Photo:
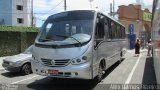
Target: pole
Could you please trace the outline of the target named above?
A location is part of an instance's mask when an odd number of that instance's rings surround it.
[[[92,1],[95,1],[93,0],[88,0],[90,4],[90,8],[92,8]]]
[[[110,16],[112,16],[112,3],[110,3]]]
[[[90,1],[90,8],[92,8],[92,3]]]
[[[114,6],[115,8],[115,4],[114,0],[113,1],[113,18],[115,13]]]
[[[138,21],[138,25],[139,37],[137,38],[141,39],[141,35],[140,26],[140,17],[139,19],[140,14],[139,16],[140,12],[139,11],[140,9],[138,7],[137,11],[138,9],[138,15],[137,19]]]
[[[66,0],[64,0],[64,8],[65,12],[67,8],[66,4]]]
[[[31,2],[31,25],[33,28],[33,0]]]

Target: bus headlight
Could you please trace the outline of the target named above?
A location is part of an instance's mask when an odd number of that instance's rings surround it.
[[[82,56],[80,60],[80,58],[74,59],[70,62],[73,64],[80,64],[84,63],[88,61],[87,56],[83,56],[83,58]]]
[[[76,62],[79,63],[81,62],[81,59],[76,59]]]
[[[82,58],[83,60],[87,60],[87,56],[83,56]]]

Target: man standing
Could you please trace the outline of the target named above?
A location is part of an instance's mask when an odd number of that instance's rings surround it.
[[[139,39],[137,39],[135,45],[135,56],[139,56],[140,52],[140,43]]]

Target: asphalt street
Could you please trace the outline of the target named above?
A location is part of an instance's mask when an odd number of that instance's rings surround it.
[[[46,77],[33,74],[28,75],[24,75],[17,73],[11,73],[5,70],[4,69],[2,66],[2,59],[7,58],[5,57],[1,57],[0,60],[0,90],[9,90],[10,88],[16,90],[62,90],[123,90],[121,89],[126,90],[126,86],[122,86],[125,85],[134,85],[131,87],[127,88],[127,90],[135,90],[139,89],[139,85],[155,85],[156,83],[155,73],[154,70],[153,61],[152,57],[148,57],[147,55],[147,51],[145,50],[141,50],[141,53],[139,57],[135,57],[134,54],[134,50],[127,50],[126,55],[125,53],[124,59],[120,62],[115,63],[114,65],[107,70],[102,81],[99,83],[97,83],[92,80],[87,80],[67,79],[58,79]],[[133,86],[135,86],[136,89],[133,89]],[[153,89],[148,89],[151,90],[156,90],[155,88]]]

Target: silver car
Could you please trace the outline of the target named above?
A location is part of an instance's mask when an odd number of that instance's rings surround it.
[[[19,55],[10,56],[4,59],[3,62],[2,66],[8,71],[13,72],[21,72],[23,74],[27,75],[31,73],[32,73],[31,65],[30,61],[32,58],[32,46],[33,48],[32,44],[30,47],[26,49],[23,53],[17,54]]]

